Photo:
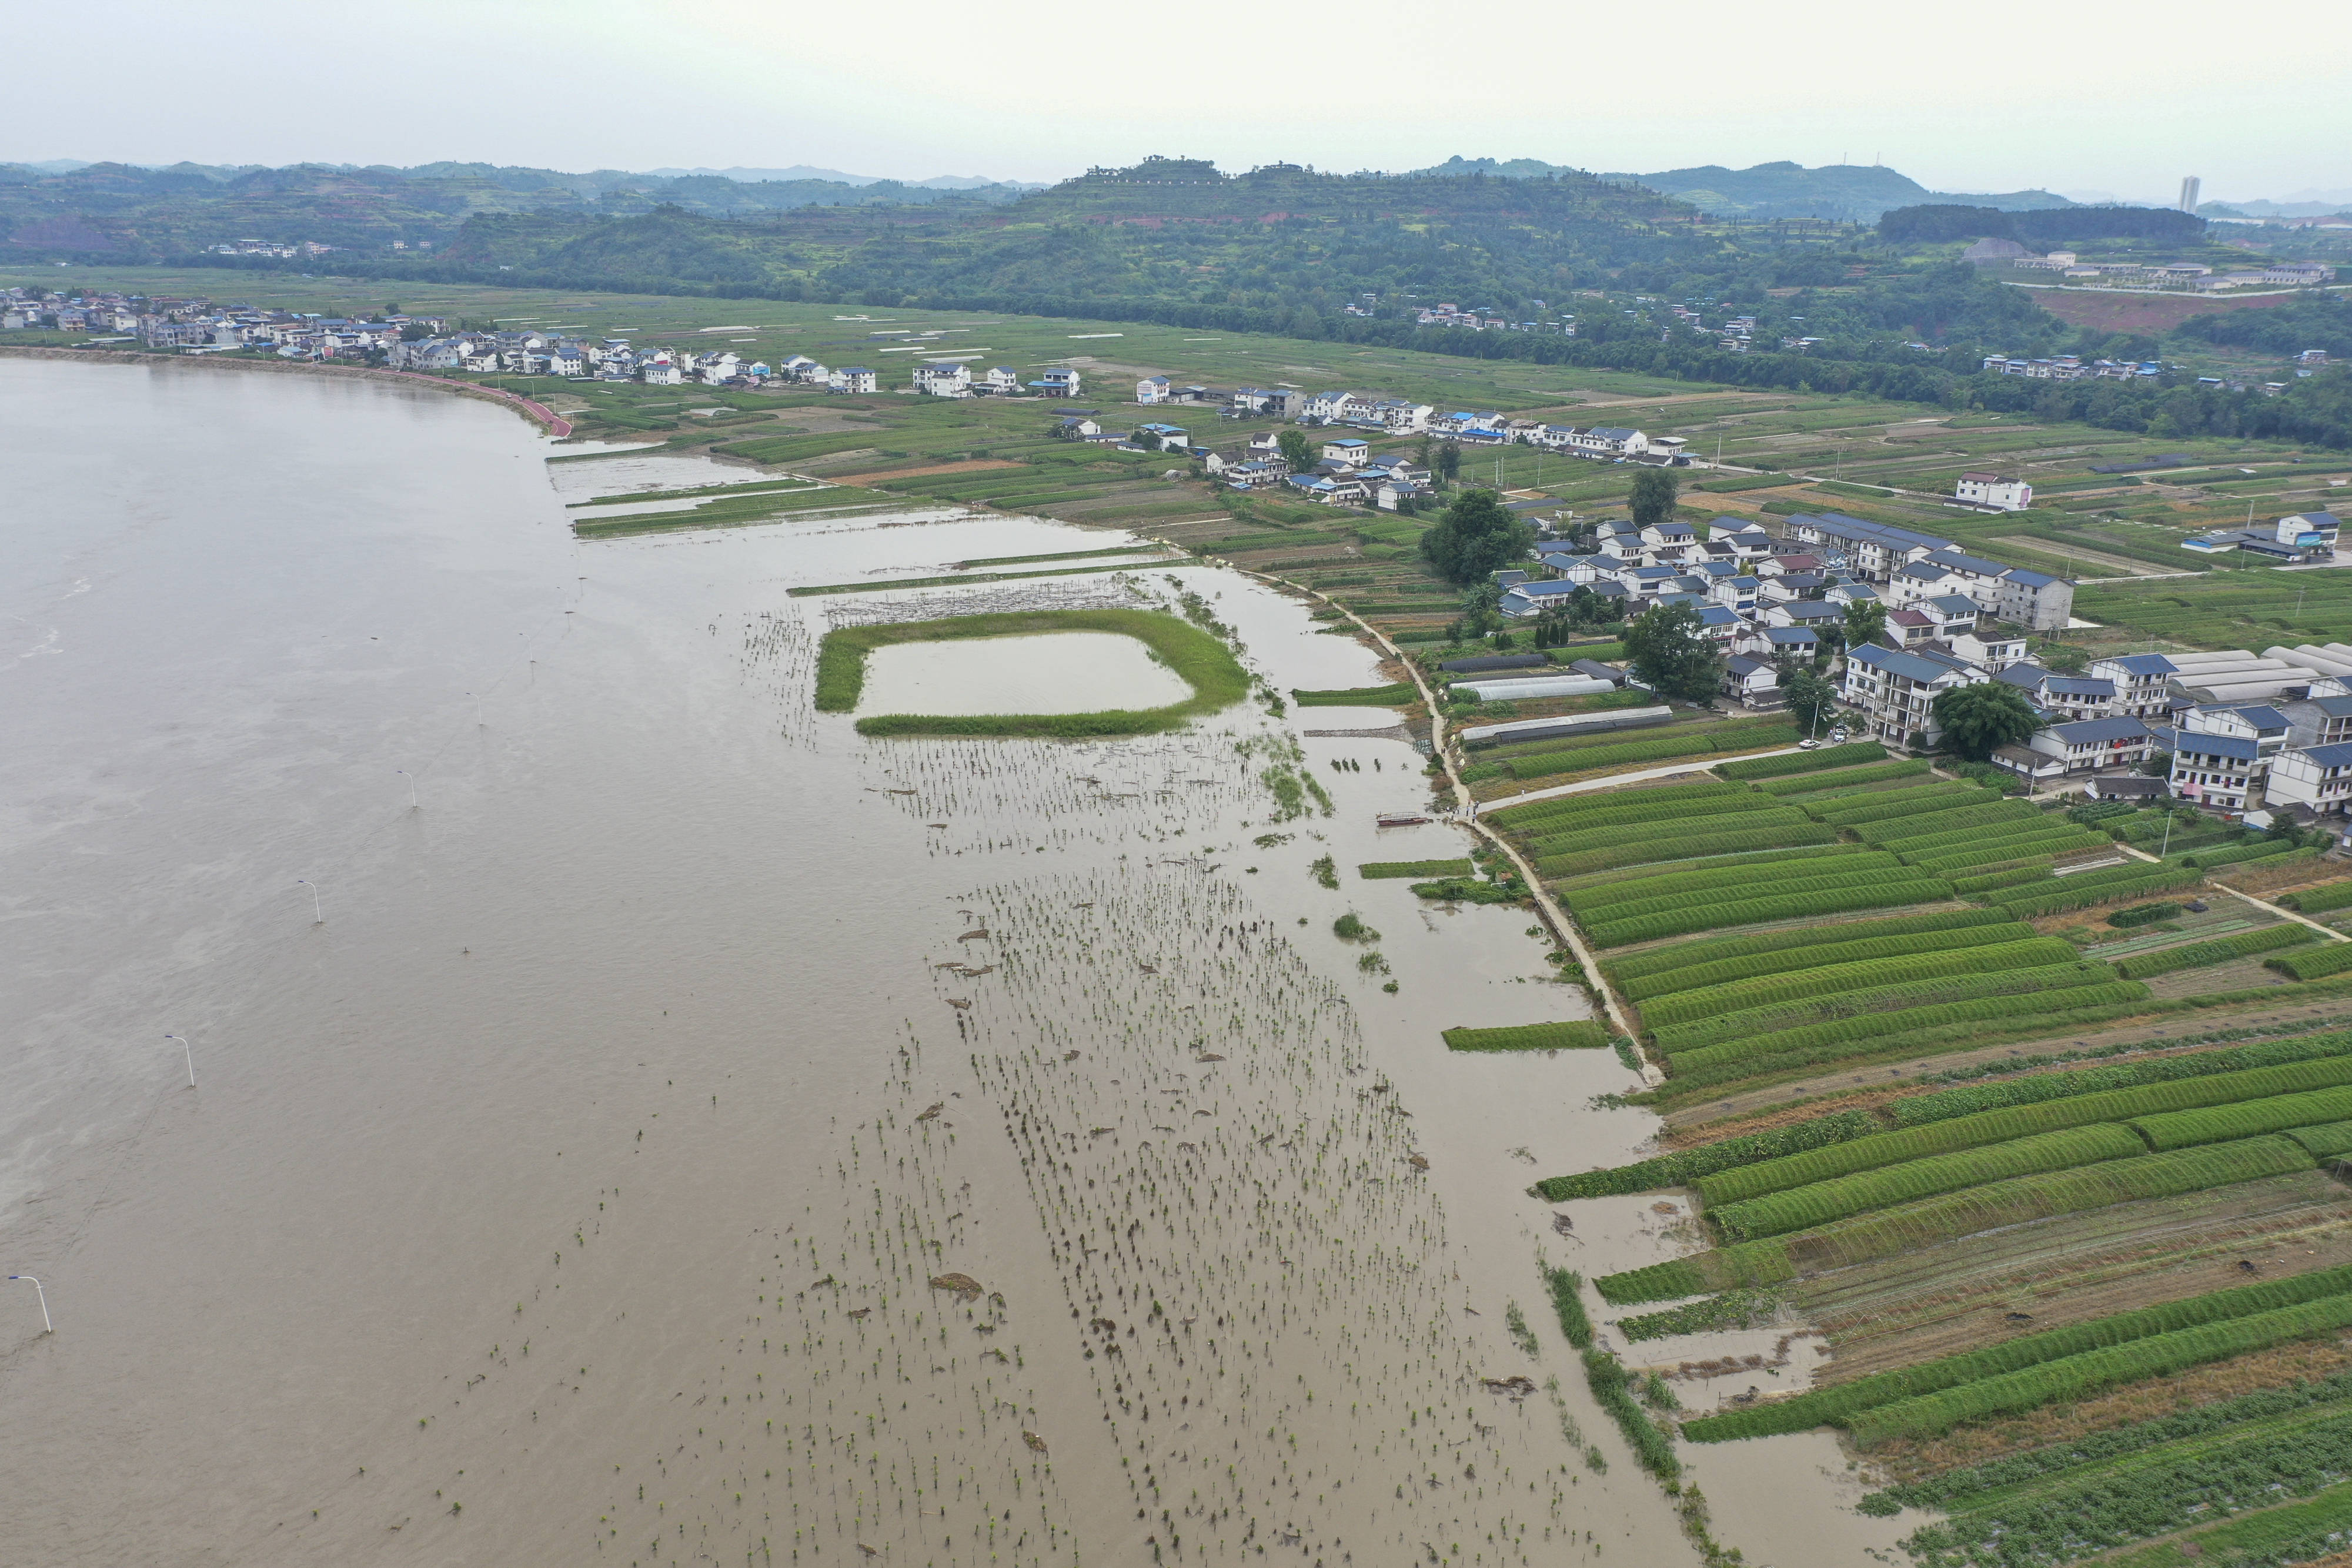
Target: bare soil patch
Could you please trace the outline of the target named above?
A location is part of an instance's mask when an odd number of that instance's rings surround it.
[[[2038,289],[2028,291],[2042,308],[2074,326],[2093,326],[2104,330],[2158,334],[2171,330],[2192,316],[2255,308],[2276,308],[2293,302],[2290,294],[2240,299],[2202,298],[2190,297]]]
[[[852,482],[868,482],[986,470],[1020,468],[1024,465],[1013,461],[1003,459],[974,459],[930,465],[885,469],[839,475],[835,477]]]

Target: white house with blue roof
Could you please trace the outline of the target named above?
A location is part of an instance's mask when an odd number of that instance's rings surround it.
[[[2266,804],[2273,808],[2301,805],[2320,815],[2340,815],[2346,813],[2347,800],[2352,800],[2352,741],[2284,748],[2273,762],[2265,793]]]
[[[1863,728],[1869,737],[1905,745],[1916,735],[1930,749],[1940,741],[1942,733],[1933,716],[1933,700],[1944,692],[1990,679],[1985,672],[1962,659],[1928,650],[1899,651],[1871,643],[1849,649],[1846,658],[1843,691],[1845,702],[1863,715]]]

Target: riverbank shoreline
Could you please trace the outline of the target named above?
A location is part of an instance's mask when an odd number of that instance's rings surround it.
[[[278,361],[181,356],[138,350],[98,350],[0,344],[0,357],[123,363],[190,365],[379,381],[427,387],[502,404],[543,425],[550,436],[560,440],[572,434],[573,424],[543,404],[499,389],[414,372],[369,367],[331,365],[312,361]]]

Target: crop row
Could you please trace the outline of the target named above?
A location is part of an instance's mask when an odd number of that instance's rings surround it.
[[[2059,879],[2057,887],[2045,891],[2037,889],[1991,900],[1994,904],[2018,916],[2032,916],[2066,911],[2194,885],[2202,880],[2202,873],[2194,870],[2153,870],[2113,881],[2095,881],[2108,873],[2093,872]]]
[[[2318,914],[2352,906],[2352,877],[2344,880],[2324,883],[2280,896],[2275,902],[2306,914]]]
[[[1951,897],[1948,883],[1919,878],[1777,897],[1721,903],[1706,907],[1673,911],[1601,925],[1590,931],[1593,943],[1602,948],[1695,931],[1850,911],[1935,902]]]
[[[2315,1156],[2324,1159],[2336,1157],[2352,1152],[2352,1121],[2289,1129],[2285,1134]]]
[[[2021,940],[2032,936],[2032,928],[2021,924],[2006,922],[1950,930],[1875,937],[1722,959],[1656,972],[1621,985],[1625,997],[1636,1002],[1753,977],[1866,959],[1941,952]]]
[[[2352,942],[2335,942],[2323,946],[2288,954],[2268,960],[2265,966],[2299,980],[2309,980],[2352,970]]]
[[[2342,1053],[2197,1076],[2185,1076],[2024,1103],[2002,1104],[1727,1170],[1699,1181],[1700,1192],[1711,1207],[1901,1162],[2066,1128],[2174,1111],[2218,1105],[2352,1083],[2352,1043]],[[2195,1057],[2180,1057],[2172,1064],[2192,1067]],[[1973,1096],[1981,1091],[1961,1089],[1953,1095]]]
[[[1839,942],[2006,923],[1999,912],[1979,908],[1944,911],[1783,931],[1713,938],[1611,960],[1607,967],[1621,983],[1663,971],[1761,953],[1775,953]]]
[[[1756,787],[1764,793],[1779,797],[1788,797],[1928,775],[1931,767],[1924,758],[1842,768],[1832,773],[1759,779]]]
[[[1720,764],[1715,770],[1728,779],[1761,779],[1880,761],[1887,757],[1885,749],[1875,742],[1859,742],[1780,757],[1741,759]]]
[[[2138,978],[2176,970],[2221,963],[2260,952],[2316,941],[2316,934],[2296,923],[2282,922],[2221,938],[2133,955],[2113,961],[2118,973],[2127,977]]]
[[[2147,1151],[2142,1140],[2125,1126],[2102,1123],[1902,1164],[1708,1209],[1707,1218],[1724,1238],[1734,1241],[1787,1234],[1858,1215],[2009,1178],[2139,1156]]]
[[[1938,1436],[1965,1421],[2020,1413],[2078,1398],[2125,1383],[2160,1376],[2283,1343],[2352,1325],[2352,1299],[2339,1295],[2107,1347],[1856,1413],[1846,1423],[1858,1443],[1866,1448],[1895,1438]]]
[[[1999,803],[2001,798],[1970,783],[1950,782],[1913,788],[1811,809],[1821,820],[1841,826],[1855,827],[1906,817],[1926,815],[1973,805]]]
[[[1684,839],[1664,834],[1647,841],[1538,858],[1538,872],[1546,878],[1562,878],[1606,869],[1743,851],[1830,842],[1837,836],[1832,829],[1811,823],[1773,823],[1764,827]]]
[[[2250,1137],[2305,1126],[2318,1125],[2352,1118],[2352,1086],[2326,1088],[2190,1110],[2154,1113],[2134,1118],[2128,1124],[2153,1149],[2167,1150]]]
[[[1979,977],[1966,977],[1925,983],[1908,991],[1911,998],[1945,997],[1910,1006],[1885,1006],[1811,1023],[1776,1029],[1700,1048],[1675,1051],[1673,1067],[1676,1077],[1788,1056],[1803,1056],[1808,1061],[1834,1061],[1875,1051],[1885,1038],[1941,1024],[1976,1022],[2061,1008],[2077,1008],[2142,999],[2148,994],[2143,982],[2110,980],[2103,965],[2066,964]],[[1967,982],[1980,978],[1986,985],[1981,994],[1954,996],[1977,988]],[[1904,997],[1864,994],[1878,1001],[1900,1001]],[[1998,982],[2008,982],[2005,989],[1992,988]]]
[[[2283,844],[2273,841],[2258,840],[2248,843],[2200,851],[2179,857],[2181,863],[2208,869],[2239,863],[2281,862],[2300,858],[2316,858],[2321,852],[2316,846],[2307,853],[2293,845]]]
[[[1575,816],[1610,809],[1638,800],[1658,810],[1671,804],[1702,799],[1739,797],[1752,793],[1737,785],[1708,779],[1693,783],[1654,787],[1621,792],[1613,791],[1576,795],[1501,808],[1484,817],[1490,824],[1510,831],[1519,831],[1528,823],[1549,818]]]
[[[1454,1028],[1442,1032],[1448,1050],[1483,1051],[1602,1048],[1609,1043],[1609,1030],[1599,1021],[1585,1019],[1487,1028]]]
[[[2050,859],[2038,857],[2015,866],[1952,879],[1956,894],[1965,896],[2007,888],[2047,883],[2053,880]]]
[[[1866,1113],[1843,1110],[1764,1133],[1743,1134],[1691,1149],[1623,1166],[1544,1179],[1532,1189],[1535,1195],[1551,1202],[1641,1192],[1687,1184],[1713,1172],[1760,1160],[1773,1158],[1870,1134],[1875,1124]]]
[[[1663,837],[1704,836],[1724,831],[1738,831],[1780,823],[1807,822],[1801,814],[1787,809],[1769,809],[1769,802],[1752,806],[1724,802],[1734,809],[1664,824],[1654,819],[1625,820],[1588,826],[1580,823],[1572,830],[1526,839],[1527,850],[1538,858],[1627,842],[1654,841]]]
[[[1780,880],[1808,880],[1854,873],[1882,874],[1896,867],[1893,856],[1855,847],[1855,854],[1824,859],[1814,857],[1728,866],[1702,862],[1686,870],[1675,869],[1675,862],[1657,873],[1561,891],[1563,902],[1580,914],[1591,912],[1600,918],[1602,911],[1675,894],[1700,889],[1717,890],[1746,878],[1754,883]]]
[[[1808,868],[1801,865],[1785,873],[1769,868],[1744,868],[1716,876],[1712,885],[1700,885],[1612,902],[1591,911],[1592,920],[1610,925],[1729,899],[1749,901],[1821,893],[1874,882],[1885,882],[1891,874],[1916,881],[1916,873],[1895,873],[1874,866],[1833,861],[1825,866]]]
[[[2105,1568],[2183,1568],[2197,1563],[2248,1565],[2307,1562],[2337,1552],[2352,1525],[2352,1485],[2338,1484],[2305,1501],[2243,1515],[2176,1541],[2168,1541],[2109,1559]]]
[[[1638,798],[1619,797],[1613,804],[1585,810],[1531,819],[1512,825],[1509,831],[1531,844],[1605,829],[1674,824],[1675,831],[1686,831],[1683,825],[1724,817],[1768,811],[1776,814],[1794,809],[1759,794],[1706,797],[1653,805]]]
[[[1864,841],[1876,843],[2015,820],[2017,802],[1985,802],[1981,798],[1975,800],[1964,799],[1939,810],[1857,825],[1854,830]]]
[[[1664,996],[1643,1009],[1644,1021],[1657,1029],[1782,1002],[1823,998],[1886,986],[1993,970],[2020,969],[2074,962],[2078,955],[2069,943],[2054,938],[2029,935],[2008,942],[1836,962],[1823,961],[1816,967],[1730,981]]]
[[[1971,874],[1998,868],[2006,870],[2026,862],[2046,862],[2056,857],[2105,848],[2111,841],[2092,831],[2063,825],[2027,835],[1940,852],[1932,858],[1916,859],[1914,863],[1938,875]]]
[[[1762,1404],[1687,1422],[1683,1434],[1693,1441],[1719,1441],[1802,1430],[1827,1424],[1843,1425],[1862,1412],[2056,1362],[2087,1352],[2114,1347],[2193,1327],[2243,1319],[2314,1301],[2331,1300],[2352,1303],[2352,1268],[2337,1268],[2230,1288],[2019,1337],[1979,1349],[1865,1376],[1770,1404]]]
[[[1669,862],[1610,869],[1562,879],[1557,885],[1564,894],[1622,883],[1677,874],[1675,863],[1685,863],[1709,873],[1732,866],[1769,864],[1774,862],[1864,855],[1878,853],[1858,843],[1825,842],[1709,856],[1680,862]]]
[[[1657,761],[1713,751],[1760,749],[1791,744],[1800,737],[1793,726],[1727,726],[1687,737],[1670,737],[1576,751],[1553,751],[1508,759],[1503,765],[1516,779],[1523,780],[1573,771],[1598,771],[1632,763]]]
[[[1880,838],[1881,846],[1902,855],[1927,855],[1956,844],[1969,841],[1990,841],[2052,830],[2074,831],[2070,823],[2054,822],[2041,812],[2027,807],[1985,825],[1948,829],[1935,825],[1933,818],[1927,820],[1927,831]]]

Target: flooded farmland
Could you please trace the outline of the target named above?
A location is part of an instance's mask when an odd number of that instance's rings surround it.
[[[1296,1561],[1302,1566],[1695,1561],[1673,1509],[1595,1406],[1544,1301],[1538,1254],[1591,1273],[1672,1252],[1643,1212],[1559,1234],[1529,1179],[1630,1157],[1654,1123],[1589,1103],[1633,1081],[1611,1052],[1448,1056],[1440,1030],[1584,1016],[1523,909],[1432,906],[1355,865],[1466,852],[1455,828],[1375,829],[1374,813],[1426,802],[1422,759],[1386,711],[1243,706],[1171,734],[1100,742],[867,738],[811,704],[817,643],[830,625],[990,609],[1207,602],[1272,690],[1377,685],[1375,656],[1263,584],[1204,567],[795,600],[789,588],[1094,545],[1104,536],[1036,519],[925,512],[577,544],[562,503],[690,471],[674,459],[554,464],[530,426],[475,402],[322,378],[0,361],[14,529],[1,541],[7,1043],[0,1082],[0,1263],[45,1280],[58,1330],[0,1297],[0,1497],[41,1563],[665,1562],[952,1564]],[[1044,711],[1074,686],[1125,706],[1169,672],[1020,640],[978,662],[953,644],[885,650],[862,711]],[[1853,1561],[1901,1531],[1793,1495],[1835,1452],[1811,1437],[1700,1458],[1725,1542],[1769,1509],[1748,1562]],[[1265,778],[1279,766],[1317,780],[1332,803],[1291,810]],[[1352,911],[1377,935],[1342,942],[1331,923]]]

